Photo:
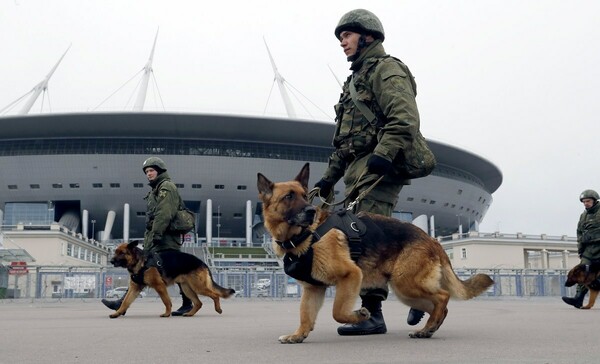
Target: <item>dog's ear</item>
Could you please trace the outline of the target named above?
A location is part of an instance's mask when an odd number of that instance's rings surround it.
[[[272,196],[272,194],[274,183],[272,182],[259,172],[257,175],[257,186],[259,193],[259,198],[264,201],[264,200],[268,199],[271,194]]]
[[[297,181],[306,189],[308,189],[308,184],[310,172],[309,163],[306,163],[298,174],[295,179]]]
[[[134,249],[138,246],[139,242],[138,240],[134,240],[134,241],[129,242],[127,246],[129,250],[133,250]]]

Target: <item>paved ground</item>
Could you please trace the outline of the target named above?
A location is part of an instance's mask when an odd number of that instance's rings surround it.
[[[157,298],[143,298],[136,301],[124,318],[108,319],[109,312],[97,299],[56,301],[0,300],[0,363],[192,363],[344,363],[597,363],[599,356],[600,307],[586,311],[573,309],[555,298],[509,298],[499,299],[481,298],[466,302],[450,301],[448,316],[440,330],[430,339],[410,339],[407,334],[412,329],[404,322],[409,308],[395,301],[387,301],[384,305],[388,334],[364,337],[341,337],[336,334],[337,323],[331,317],[332,301],[327,299],[319,316],[315,330],[302,344],[279,344],[277,337],[293,332],[298,323],[298,299],[285,300],[234,298],[222,301],[223,315],[218,315],[204,298],[205,306],[192,318],[175,317],[159,318],[163,305]]]

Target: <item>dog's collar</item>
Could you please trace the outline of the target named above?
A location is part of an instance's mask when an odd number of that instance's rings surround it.
[[[309,236],[313,234],[313,232],[306,228],[305,228],[298,234],[293,236],[288,240],[284,241],[276,240],[275,241],[281,248],[286,250],[290,250],[295,248],[306,240]]]

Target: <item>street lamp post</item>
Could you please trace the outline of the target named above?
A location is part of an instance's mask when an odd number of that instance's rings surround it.
[[[217,210],[217,225],[216,223],[217,229],[217,245],[220,246],[220,226],[221,228],[220,219],[220,205],[218,205]]]

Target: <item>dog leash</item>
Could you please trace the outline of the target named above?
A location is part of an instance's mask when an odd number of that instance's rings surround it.
[[[359,182],[365,174],[367,172],[367,168],[365,168],[353,186],[350,193],[341,201],[337,203],[331,203],[334,197],[333,188],[329,194],[325,199],[321,196],[319,187],[315,187],[309,192],[307,197],[309,202],[312,203],[314,197],[318,196],[321,201],[320,207],[323,208],[326,206],[330,208],[340,205],[346,202],[356,189]],[[353,201],[348,204],[347,211],[351,211],[368,193],[372,191],[375,186],[383,179],[384,175],[382,175],[373,183],[366,189],[359,194]]]

